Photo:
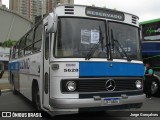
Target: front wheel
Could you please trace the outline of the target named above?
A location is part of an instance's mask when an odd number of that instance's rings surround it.
[[[41,111],[41,107],[40,98],[39,90],[37,89],[36,88],[35,95],[35,101],[36,109],[37,111]]]
[[[152,95],[160,95],[159,92],[160,94],[160,85],[157,79],[153,79],[152,83],[151,84],[151,89]]]

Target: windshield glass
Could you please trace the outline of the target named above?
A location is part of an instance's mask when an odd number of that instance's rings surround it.
[[[109,22],[109,31],[111,43],[112,43],[111,46],[112,55],[113,59],[123,59],[128,57],[132,60],[140,60],[141,58],[139,42],[139,31],[137,27],[135,27],[124,24],[113,22]]]
[[[105,58],[107,57],[106,38],[106,21],[93,19],[72,18],[71,18],[60,18],[59,21],[58,26],[58,30],[56,36],[54,55],[59,58],[60,57],[65,58],[63,57],[76,58],[86,58],[87,54],[94,48],[96,44],[99,44],[95,51],[93,53],[92,58]]]

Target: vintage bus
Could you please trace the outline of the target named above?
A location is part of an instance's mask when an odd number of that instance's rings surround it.
[[[154,71],[154,79],[151,85],[152,93],[154,95],[160,95],[160,19],[152,19],[154,20],[145,21],[140,23],[142,30],[142,55],[144,63],[148,62],[148,64],[149,62]]]
[[[137,16],[115,10],[101,8],[88,6],[72,5],[60,5],[55,8],[56,9],[36,25],[19,40],[11,49],[10,60],[9,64],[10,80],[13,86],[13,94],[19,92],[34,103],[36,104],[38,110],[42,110],[46,111],[52,115],[69,114],[77,113],[81,111],[102,110],[104,111],[109,110],[140,108],[145,100],[145,95],[143,92],[143,85],[144,67],[141,56],[140,47],[140,32],[138,18]]]

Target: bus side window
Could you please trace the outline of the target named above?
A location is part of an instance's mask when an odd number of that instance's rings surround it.
[[[18,58],[19,46],[19,42],[18,42],[15,47],[15,52],[14,50],[15,55],[15,59]]]
[[[13,49],[14,48],[11,48],[9,54],[9,60],[11,60],[13,56],[13,51],[12,53]]]
[[[31,54],[32,52],[32,50],[33,46],[32,48],[33,44],[33,28],[26,37],[26,42],[25,55]]]
[[[13,46],[13,48],[12,48],[10,53],[11,55],[11,59],[15,59],[16,47],[17,46]]]
[[[45,32],[45,59],[48,60],[49,56],[49,34]]]
[[[42,22],[40,25],[35,28],[34,37],[33,51],[34,52],[40,51],[41,47],[42,39]]]
[[[23,36],[21,40],[20,40],[18,53],[18,57],[23,57],[24,55],[24,49],[26,44],[25,41],[25,37],[26,39],[25,35],[24,38]]]

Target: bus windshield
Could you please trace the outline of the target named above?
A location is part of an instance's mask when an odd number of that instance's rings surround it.
[[[139,43],[139,35],[138,28],[124,24],[113,22],[109,22],[109,26],[106,26],[106,21],[102,20],[93,19],[79,18],[59,18],[58,29],[56,36],[55,47],[54,52],[54,56],[58,58],[87,58],[87,56],[94,58],[108,58],[109,49],[107,47],[111,45],[110,50],[111,52],[112,50],[112,59],[123,59],[128,58],[132,60],[140,60],[141,58]],[[112,44],[110,44],[109,45],[108,37],[106,37],[108,32],[107,32],[106,28],[109,28],[109,33],[110,39]],[[118,42],[118,46],[113,43],[112,41],[116,41]],[[90,52],[92,53],[94,54],[90,54]]]
[[[92,58],[105,58],[107,57],[106,38],[106,29],[105,24],[106,26],[106,21],[93,19],[72,18],[60,18],[59,21],[58,27],[58,31],[56,35],[55,50],[54,54],[56,55],[54,56],[60,58],[58,57],[81,58],[86,58],[87,54],[100,42],[101,38],[102,36],[103,38],[103,39],[94,52],[92,56]]]
[[[109,29],[110,37],[112,45],[111,44],[112,55],[113,59],[121,59],[129,57],[132,60],[139,60],[141,59],[139,40],[139,31],[137,27],[130,26],[126,24],[124,24],[113,22],[109,22]],[[117,44],[114,43],[119,43]]]

